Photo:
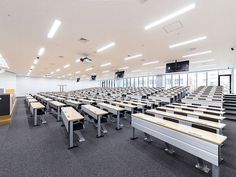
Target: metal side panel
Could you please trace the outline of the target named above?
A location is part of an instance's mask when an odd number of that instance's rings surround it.
[[[91,116],[95,119],[97,119],[97,115],[95,114],[91,111],[83,107],[82,106],[82,111],[83,111]]]
[[[218,145],[213,144],[197,138],[172,130],[156,124],[150,123],[150,122],[135,118],[132,118],[132,127],[133,127],[149,134],[161,140],[179,148],[193,155],[209,162],[217,166],[219,165],[219,158]]]
[[[69,129],[68,125],[69,127],[68,122],[68,121],[65,116],[64,112],[62,110],[61,115],[61,117],[64,124],[68,133]]]

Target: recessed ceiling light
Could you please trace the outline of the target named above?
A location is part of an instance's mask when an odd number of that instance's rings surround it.
[[[68,76],[72,76],[71,72],[70,74],[69,72]]]
[[[196,42],[207,39],[207,36],[204,36],[190,40],[182,42],[175,44],[169,46],[169,48],[173,48],[185,45]]]
[[[45,48],[40,48],[38,52],[38,56],[42,56],[44,54],[45,50]]]
[[[212,51],[210,50],[202,52],[186,55],[183,56],[181,57],[186,58],[196,56],[207,54],[212,53]]]
[[[108,66],[112,64],[110,63],[111,62],[100,65],[102,67]]]
[[[144,56],[141,54],[136,54],[138,55],[129,56],[124,59],[125,60],[129,60],[133,59]]]
[[[63,75],[62,78],[65,78],[65,75]]]
[[[36,68],[32,65],[31,68],[32,69]]]
[[[106,71],[102,71],[102,73],[107,73],[111,71],[107,70]]]
[[[158,63],[160,62],[157,60],[155,61],[145,63],[141,64],[144,66]]]
[[[64,68],[66,68],[70,67],[70,64],[66,64],[68,65],[64,65]]]
[[[193,61],[189,61],[193,64],[202,63],[205,63],[215,61],[215,59],[205,59],[207,60],[203,60]]]
[[[109,44],[108,44],[97,50],[97,53],[101,52],[109,48],[114,46],[116,44],[113,42]]]
[[[53,71],[49,73],[51,74],[51,75],[55,73]]]
[[[40,59],[34,59],[33,64],[37,64],[39,60]]]
[[[80,59],[76,59],[75,61],[76,63],[80,62]]]
[[[57,71],[55,72],[58,72],[62,70],[59,68],[55,70]]]
[[[31,69],[27,72],[31,73],[32,71],[32,69]]]
[[[60,26],[61,25],[61,21],[57,20],[55,20],[48,34],[48,38],[53,38],[53,37]]]
[[[119,68],[119,70],[124,70],[129,68],[130,67],[127,66]]]
[[[148,30],[167,21],[176,17],[189,11],[195,8],[196,5],[194,4],[195,3],[191,4],[171,14],[152,23],[144,27],[145,30]]]
[[[81,73],[80,72],[80,71],[76,71],[75,74]]]
[[[134,71],[130,71],[133,72],[139,72],[143,70],[132,70]]]
[[[86,71],[89,71],[93,69],[94,68],[87,68]]]

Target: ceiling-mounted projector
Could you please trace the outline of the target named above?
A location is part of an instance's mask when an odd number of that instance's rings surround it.
[[[80,61],[84,63],[91,63],[92,61],[92,59],[91,59],[86,56],[81,58],[80,57]]]
[[[0,53],[0,73],[6,72],[4,71],[7,69],[9,69],[9,67],[7,63],[6,62],[6,61]]]

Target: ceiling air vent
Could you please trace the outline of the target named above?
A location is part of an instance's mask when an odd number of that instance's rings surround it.
[[[78,40],[81,42],[85,43],[89,41],[88,39],[82,37]]]

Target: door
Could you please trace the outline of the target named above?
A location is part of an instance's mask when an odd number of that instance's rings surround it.
[[[219,75],[218,80],[218,84],[219,86],[223,86],[224,88],[224,94],[230,94],[231,92],[231,75],[230,74],[228,75]]]

